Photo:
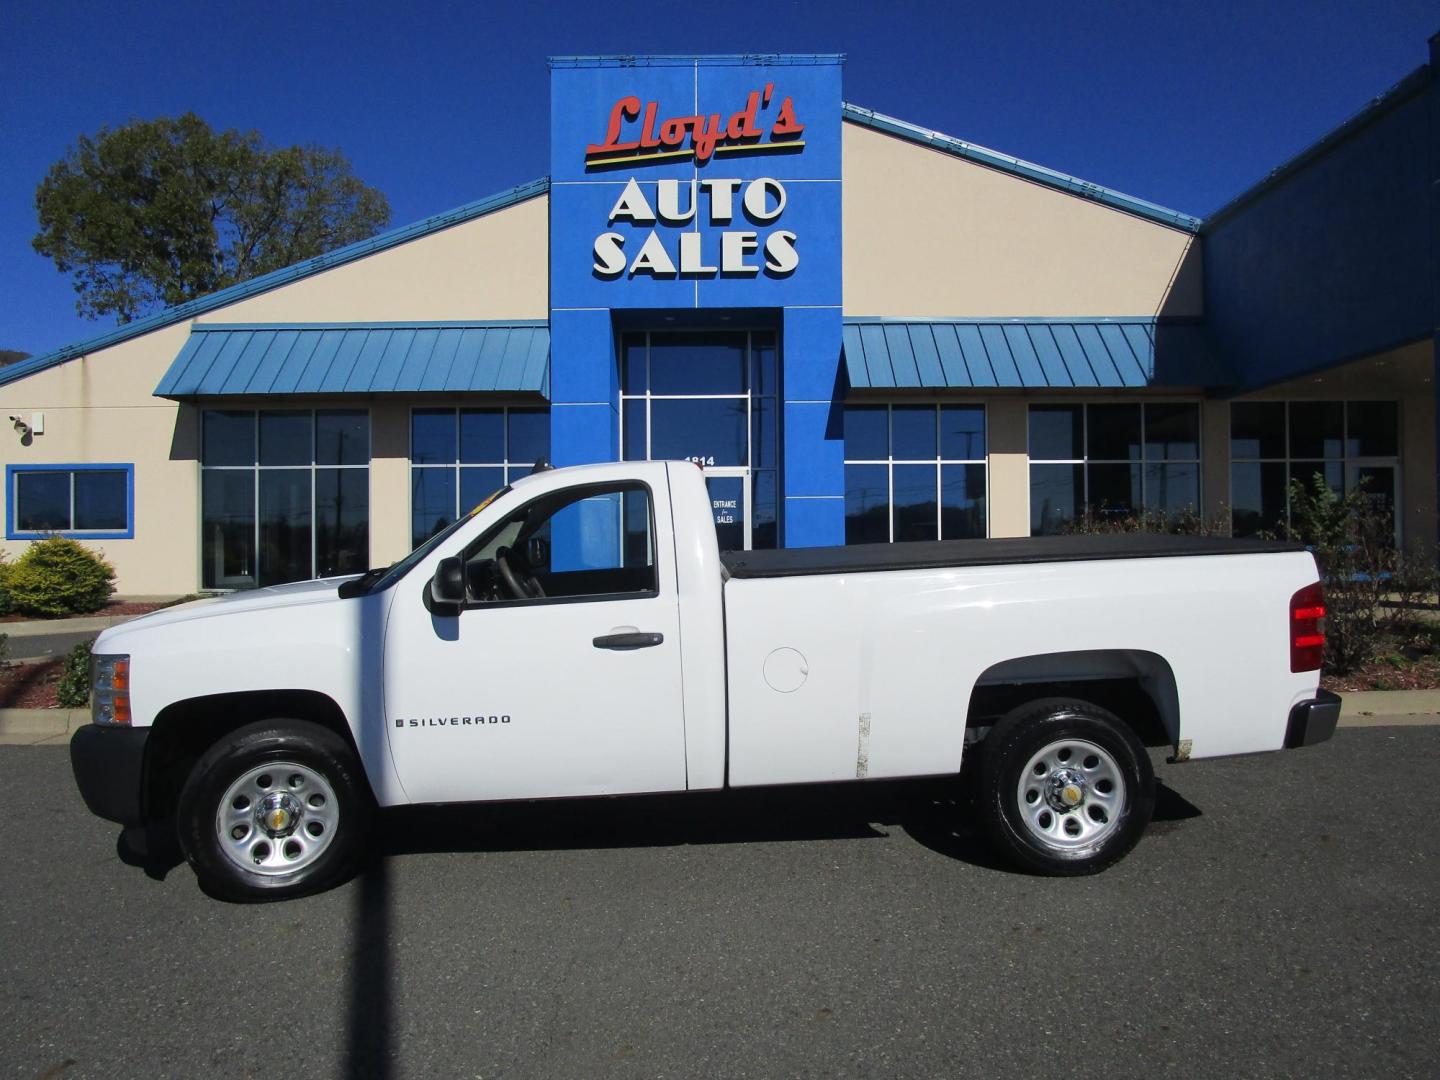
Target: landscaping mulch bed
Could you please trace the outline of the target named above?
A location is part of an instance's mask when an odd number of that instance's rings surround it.
[[[57,708],[56,689],[63,665],[63,657],[34,663],[9,663],[0,665],[0,708]]]
[[[1326,674],[1322,679],[1322,688],[1338,693],[1392,690],[1424,690],[1440,688],[1440,656],[1429,655],[1398,663],[1381,659],[1344,676]]]
[[[97,611],[77,616],[53,617],[39,617],[30,615],[12,614],[0,616],[0,624],[25,621],[51,621],[62,624],[67,618],[87,618],[125,616],[135,616],[149,613],[171,605],[171,603],[151,602],[114,602]]]

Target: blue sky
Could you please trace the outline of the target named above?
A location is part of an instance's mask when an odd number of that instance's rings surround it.
[[[917,0],[676,4],[627,2],[431,3],[151,4],[8,0],[0,8],[0,132],[5,150],[0,195],[0,346],[40,353],[109,328],[77,317],[70,280],[32,250],[35,186],[80,133],[127,121],[194,110],[217,127],[255,128],[271,142],[339,146],[362,178],[387,193],[398,226],[547,173],[548,55],[608,53],[844,52],[846,100],[1199,216],[1209,212],[1329,130],[1428,58],[1426,38],[1440,28],[1435,0],[1118,3],[930,3]]]

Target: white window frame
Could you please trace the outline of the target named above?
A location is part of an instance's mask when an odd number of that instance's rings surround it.
[[[1295,464],[1317,464],[1322,467],[1332,463],[1340,463],[1346,492],[1354,486],[1359,469],[1369,467],[1388,467],[1394,470],[1393,514],[1396,544],[1403,543],[1403,454],[1399,453],[1404,444],[1402,401],[1394,398],[1284,398],[1266,399],[1232,400],[1229,418],[1233,448],[1233,410],[1236,405],[1281,404],[1284,408],[1284,428],[1282,436],[1284,457],[1234,456],[1232,451],[1229,464],[1231,489],[1233,493],[1235,466],[1243,464],[1279,464],[1284,466],[1286,479],[1284,522],[1288,528],[1291,519],[1290,480]],[[1337,457],[1294,457],[1291,452],[1291,406],[1337,404],[1342,405],[1341,454]],[[1394,406],[1396,414],[1396,454],[1392,456],[1360,455],[1350,456],[1349,451],[1349,417],[1351,404],[1386,404]],[[1233,530],[1233,506],[1230,522]],[[1310,476],[1303,479],[1308,486]]]
[[[412,405],[409,414],[407,458],[411,472],[408,494],[407,532],[413,528],[414,504],[413,474],[415,470],[425,469],[450,470],[454,473],[454,515],[450,521],[458,520],[462,512],[460,504],[461,472],[466,469],[500,469],[502,476],[502,486],[511,483],[513,470],[522,470],[517,475],[528,475],[535,465],[535,461],[520,462],[510,459],[509,416],[512,411],[549,414],[553,425],[553,413],[549,405],[513,404],[486,404],[449,405]],[[460,462],[459,412],[468,411],[500,411],[504,446],[504,460],[497,462]],[[415,414],[422,411],[428,413],[449,412],[454,416],[456,427],[456,460],[452,462],[416,462],[408,455],[413,455]],[[411,533],[412,549],[416,546]]]
[[[754,496],[756,473],[774,472],[776,493],[775,519],[777,547],[783,534],[784,495],[781,478],[782,471],[781,438],[783,400],[779,388],[782,365],[780,330],[761,327],[729,327],[708,325],[682,328],[640,328],[621,330],[617,336],[617,363],[626,336],[637,333],[644,336],[645,362],[645,393],[626,391],[623,368],[619,373],[619,455],[621,460],[638,460],[626,457],[626,402],[644,401],[645,446],[643,460],[653,460],[653,403],[659,401],[712,400],[745,401],[745,460],[738,465],[721,464],[695,456],[687,458],[715,477],[738,477],[742,480],[745,526],[744,547],[750,549],[755,529]],[[651,339],[654,334],[691,333],[743,333],[745,337],[745,392],[714,394],[658,394],[650,392],[653,381]],[[754,427],[757,400],[770,402],[774,415],[775,464],[755,465]],[[755,334],[772,336],[775,353],[774,386],[767,392],[757,392]]]
[[[369,470],[374,448],[373,412],[365,407],[332,406],[313,408],[231,408],[217,406],[201,409],[199,450],[201,477],[200,507],[200,563],[202,587],[219,589],[239,587],[260,587],[258,559],[260,550],[260,472],[306,472],[310,474],[310,581],[317,578],[317,552],[316,472],[320,470]],[[254,564],[250,575],[217,579],[213,585],[204,586],[204,475],[208,472],[252,472]],[[260,445],[258,419],[260,412],[275,413],[308,414],[310,418],[311,446],[309,465],[263,465],[259,463]],[[359,412],[365,414],[368,445],[366,464],[348,465],[316,464],[316,414],[321,413],[338,413]],[[255,462],[250,465],[207,465],[203,462],[205,417],[212,412],[250,413],[255,449]],[[367,529],[373,524],[367,520]]]
[[[1115,465],[1138,466],[1140,470],[1140,505],[1137,509],[1139,513],[1149,513],[1146,470],[1147,465],[1195,465],[1197,480],[1197,502],[1193,512],[1201,514],[1205,505],[1204,446],[1204,420],[1202,404],[1196,400],[1163,398],[1147,399],[1140,401],[1117,399],[1088,399],[1084,401],[1044,400],[1028,402],[1026,412],[1027,456],[1027,516],[1031,519],[1033,536],[1033,510],[1030,504],[1031,467],[1038,465],[1082,465],[1082,507],[1088,509],[1090,505],[1090,465]],[[1116,405],[1137,405],[1141,406],[1140,459],[1091,458],[1088,453],[1089,441],[1090,407]],[[1037,458],[1029,456],[1031,410],[1037,407],[1080,407],[1082,411],[1081,443],[1084,454],[1077,458]],[[1147,432],[1147,408],[1153,405],[1187,405],[1196,409],[1196,456],[1192,458],[1146,458]]]
[[[881,459],[844,459],[843,465],[887,465],[887,504],[888,542],[895,543],[894,465],[936,466],[936,537],[941,540],[946,539],[943,532],[943,465],[979,465],[984,468],[985,502],[984,538],[990,538],[992,509],[991,482],[988,467],[988,446],[990,434],[990,421],[987,404],[983,401],[968,400],[924,401],[890,400],[876,401],[858,399],[845,402],[844,407],[859,407],[884,406],[886,410],[887,444],[888,457]],[[932,459],[894,458],[893,453],[893,411],[896,406],[930,406],[935,412],[936,457]],[[940,409],[946,407],[980,408],[984,421],[984,439],[986,454],[979,458],[947,458],[942,456]]]

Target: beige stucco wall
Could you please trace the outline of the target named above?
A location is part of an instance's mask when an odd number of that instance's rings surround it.
[[[199,520],[198,407],[153,397],[153,390],[188,339],[191,321],[184,321],[76,359],[0,387],[0,416],[44,414],[45,431],[23,446],[7,425],[0,432],[0,464],[134,463],[135,471],[135,539],[93,541],[117,569],[117,588],[122,595],[184,594],[200,587]],[[203,322],[357,322],[545,318],[548,304],[548,199],[543,196],[204,314]],[[371,563],[389,562],[409,551],[409,401],[324,398],[225,401],[226,407],[368,407],[372,412]],[[13,559],[29,545],[27,541],[0,541],[0,550]]]
[[[1028,432],[1028,400],[1016,397],[991,399],[987,404],[987,440],[989,523],[990,537],[1021,537],[1030,535]]]
[[[0,415],[44,413],[44,432],[23,446],[8,424],[0,431],[0,463],[30,464],[133,463],[135,468],[135,539],[91,541],[116,568],[119,592],[132,595],[186,593],[198,585],[198,476],[195,447],[195,412],[150,394],[188,336],[188,324],[175,325],[0,387]],[[29,545],[24,541],[2,541],[0,547],[12,560]]]
[[[333,322],[490,319],[542,319],[548,317],[548,197],[542,196],[205,314],[201,322]]]
[[[410,404],[376,399],[371,405],[371,459],[370,482],[371,510],[370,562],[372,566],[384,566],[400,558],[410,551]]]
[[[1201,497],[1204,517],[1208,520],[1222,518],[1229,513],[1231,484],[1230,471],[1230,402],[1218,400],[1207,400],[1200,403],[1201,411]]]
[[[1201,314],[1200,250],[1191,234],[852,123],[843,124],[843,195],[844,311],[850,315],[937,317],[1074,316],[1193,316]]]

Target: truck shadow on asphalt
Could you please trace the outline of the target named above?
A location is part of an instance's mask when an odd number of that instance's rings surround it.
[[[818,785],[801,788],[450,806],[400,807],[381,812],[371,846],[371,868],[391,856],[433,853],[540,851],[889,838],[897,829],[935,853],[987,870],[1016,872],[993,852],[962,789],[952,782],[929,784],[875,782],[858,789],[852,785]],[[139,868],[159,882],[184,861],[174,835],[174,822],[164,822],[140,832],[123,831],[117,840],[117,855],[127,864]],[[1203,812],[1164,782],[1159,783],[1151,832],[1168,831]]]
[[[876,782],[865,785],[816,785],[799,788],[479,805],[396,808],[381,815],[375,849],[382,856],[428,853],[592,849],[888,838],[897,830],[934,852],[980,868],[1010,873],[1014,869],[994,854],[963,791],[952,782],[929,784]],[[1202,812],[1175,790],[1159,782],[1151,830],[1168,830]]]

